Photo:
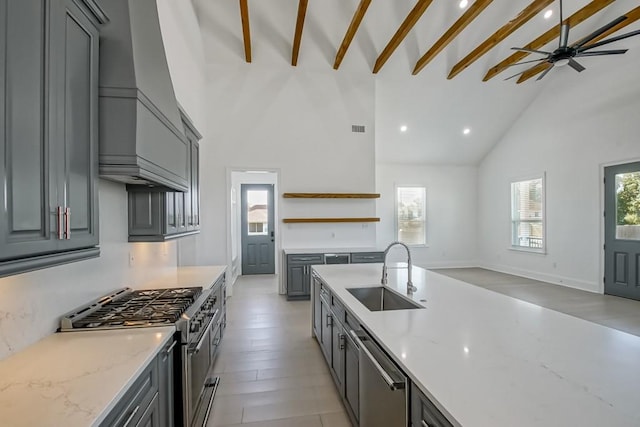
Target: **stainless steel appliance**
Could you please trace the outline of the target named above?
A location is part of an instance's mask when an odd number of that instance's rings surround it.
[[[356,342],[359,348],[359,421],[361,426],[372,427],[407,427],[409,420],[409,409],[407,395],[408,379],[405,375],[365,331],[355,331],[351,330],[350,335]]]
[[[189,427],[204,426],[209,415],[219,380],[208,375],[214,360],[221,333],[221,326],[224,320],[221,297],[225,294],[219,290],[215,292],[197,287],[132,291],[129,287],[120,289],[81,307],[63,316],[59,331],[64,332],[92,329],[107,329],[137,327],[149,327],[175,325],[177,343],[175,356],[180,362],[181,369],[175,373],[181,377],[175,379],[174,384],[181,386],[181,393],[177,393],[176,410],[176,424]]]
[[[350,262],[350,253],[328,253],[324,255],[324,263],[327,264],[349,264]]]

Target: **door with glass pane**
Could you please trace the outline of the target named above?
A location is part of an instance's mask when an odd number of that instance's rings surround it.
[[[605,168],[605,293],[618,296],[640,300],[640,162],[614,166]]]
[[[241,184],[241,230],[242,258],[242,275],[261,274],[275,274],[275,269],[274,257],[275,253],[274,216],[274,184]]]

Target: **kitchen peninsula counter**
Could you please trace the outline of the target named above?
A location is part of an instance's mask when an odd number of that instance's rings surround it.
[[[0,425],[10,427],[52,426],[83,427],[99,425],[138,377],[174,334],[177,329],[173,326],[86,331],[54,333],[0,362]],[[142,289],[200,286],[209,289],[225,271],[226,266],[205,266],[201,267],[180,267],[172,272],[133,288]]]
[[[612,329],[503,295],[416,267],[412,271],[414,285],[419,289],[409,298],[426,308],[409,310],[371,312],[345,289],[353,287],[380,286],[381,264],[357,265],[321,265],[312,267],[320,278],[422,391],[454,424],[466,427],[513,426],[640,426],[640,412],[637,407],[637,397],[640,393],[640,337]],[[388,286],[406,296],[406,269],[390,269]]]

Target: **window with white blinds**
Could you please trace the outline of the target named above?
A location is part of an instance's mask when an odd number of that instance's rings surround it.
[[[426,191],[424,187],[397,187],[396,202],[396,234],[397,240],[409,245],[426,245]]]
[[[533,179],[511,182],[511,206],[512,240],[511,244],[513,248],[530,250],[540,252],[545,252],[545,233],[544,202],[545,198],[544,191],[544,175]]]

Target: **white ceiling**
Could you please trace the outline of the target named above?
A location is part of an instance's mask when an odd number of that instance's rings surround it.
[[[555,69],[539,82],[534,79],[519,85],[502,79],[526,68],[513,67],[486,83],[481,81],[488,69],[511,54],[511,46],[523,46],[558,23],[558,1],[551,4],[555,14],[549,20],[536,16],[452,80],[446,78],[452,67],[499,28],[517,15],[532,0],[496,0],[417,76],[410,75],[415,63],[464,12],[458,6],[459,0],[435,0],[378,74],[370,74],[376,59],[415,4],[415,0],[373,0],[338,72],[332,70],[336,52],[360,0],[309,0],[297,70],[318,72],[358,73],[376,80],[376,144],[378,161],[404,163],[477,164],[549,82],[560,74],[574,73],[570,84],[583,84],[589,80],[588,73],[603,73],[620,61],[633,61],[640,66],[640,36],[611,44],[606,48],[631,48],[626,55],[604,58],[587,58],[580,61],[588,69],[580,74],[569,68]],[[297,14],[298,0],[249,0],[252,47],[252,63],[247,66],[291,69],[291,49]],[[206,59],[209,64],[240,64],[245,62],[238,0],[192,0],[201,25]],[[575,41],[637,6],[637,0],[618,0],[572,30],[569,42]],[[564,0],[565,18],[588,4],[590,0]],[[640,21],[623,28],[622,33],[640,29]],[[463,127],[471,127],[469,136],[461,135]],[[398,131],[403,123],[409,128],[405,134]],[[555,42],[541,50],[554,50]]]

